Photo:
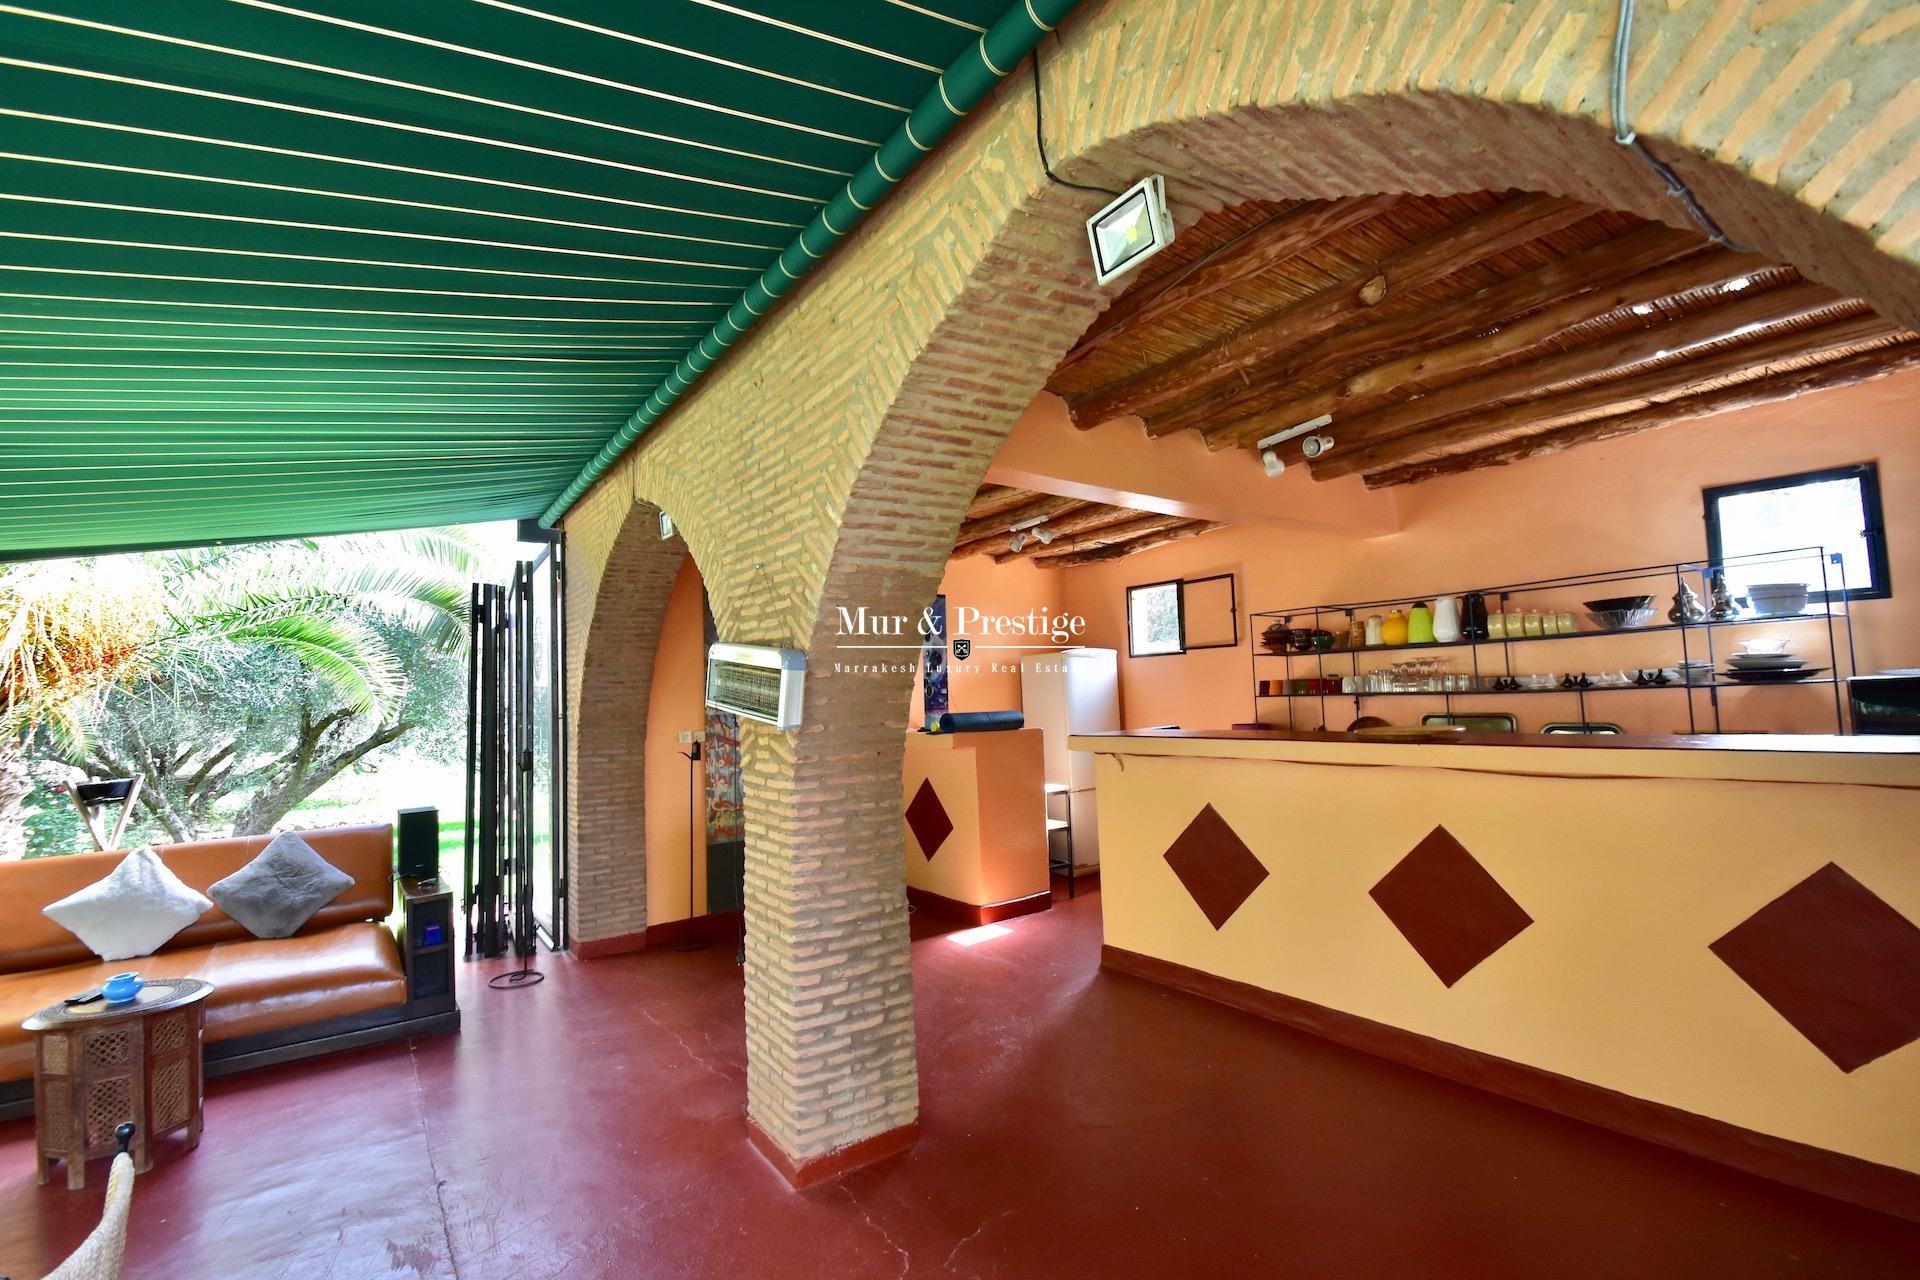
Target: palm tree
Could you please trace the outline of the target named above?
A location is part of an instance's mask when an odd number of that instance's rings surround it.
[[[199,834],[179,806],[171,805],[164,785],[172,762],[223,749],[221,743],[141,742],[136,698],[194,698],[230,676],[236,665],[270,656],[313,676],[337,704],[320,729],[321,738],[367,716],[376,720],[375,742],[343,761],[315,758],[309,741],[300,776],[284,779],[289,808],[364,754],[405,731],[381,714],[405,695],[407,680],[396,652],[396,636],[410,636],[440,655],[456,654],[466,642],[467,582],[477,569],[476,546],[461,529],[437,529],[192,549],[142,555],[24,565],[0,569],[0,859],[24,851],[23,804],[32,787],[25,751],[35,732],[43,733],[61,759],[98,765],[102,739],[130,726],[136,748],[112,764],[150,776],[143,804],[179,840]],[[222,776],[218,758],[208,763],[199,785]]]

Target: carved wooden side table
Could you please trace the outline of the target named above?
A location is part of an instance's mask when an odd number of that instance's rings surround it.
[[[202,1041],[205,998],[213,991],[213,984],[192,978],[150,978],[133,1000],[116,1005],[101,1000],[82,1006],[51,1005],[22,1024],[35,1038],[35,1094],[38,1182],[46,1184],[53,1161],[66,1160],[68,1189],[84,1188],[86,1160],[116,1152],[115,1128],[130,1121],[136,1128],[132,1154],[138,1171],[150,1170],[149,1145],[154,1138],[185,1128],[190,1146],[197,1146],[202,1124]]]

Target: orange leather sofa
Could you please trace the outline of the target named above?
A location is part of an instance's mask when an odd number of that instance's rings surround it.
[[[355,881],[288,939],[258,939],[215,906],[150,956],[102,963],[79,939],[43,914],[42,908],[102,878],[116,866],[124,853],[84,854],[0,863],[0,1119],[30,1112],[34,1046],[20,1024],[35,1012],[127,970],[149,977],[196,977],[215,984],[206,1009],[206,1073],[212,1075],[410,1035],[457,1029],[460,1017],[449,990],[414,1000],[408,977],[408,950],[386,924],[394,899],[392,828],[381,825],[301,832],[303,840]],[[184,882],[202,892],[255,857],[272,837],[258,836],[173,845],[160,849],[163,860]]]

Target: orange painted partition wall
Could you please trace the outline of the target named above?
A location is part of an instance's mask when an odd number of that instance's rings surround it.
[[[648,919],[649,926],[689,917],[688,871],[690,850],[688,776],[691,768],[697,796],[705,794],[704,768],[683,758],[679,732],[690,729],[699,740],[704,728],[705,653],[702,579],[690,555],[684,562],[671,589],[658,647],[649,704],[645,761],[645,783]],[[705,838],[694,848],[694,914],[706,913]]]
[[[1242,612],[1505,583],[1705,556],[1702,487],[1872,460],[1879,462],[1893,598],[1854,605],[1859,670],[1920,665],[1920,373],[1906,375],[1388,492],[1398,506],[1398,532],[1367,537],[1244,521],[1218,532],[1106,564],[1063,571],[1063,606],[1088,617],[1088,643],[1120,650],[1124,724],[1218,727],[1252,718],[1251,639],[1243,634],[1239,648],[1131,660],[1126,657],[1125,588],[1133,584],[1232,572]],[[1727,728],[1833,731],[1831,687],[1725,691]],[[1643,640],[1535,646],[1539,671],[1564,671],[1579,649],[1592,670],[1672,663],[1678,644]],[[1588,717],[1620,722],[1631,731],[1674,732],[1686,729],[1682,694],[1634,691],[1588,698]],[[1525,731],[1547,720],[1576,719],[1573,697],[1491,697],[1483,709],[1515,711]],[[1378,700],[1366,710],[1408,723],[1428,708],[1425,699]],[[1319,727],[1319,703],[1296,702],[1297,727]],[[1327,718],[1343,729],[1353,713],[1351,698],[1331,701]],[[1824,650],[1825,637],[1808,634],[1796,647],[1810,655]],[[1284,719],[1285,702],[1262,703],[1264,719]],[[1116,422],[1088,435],[1138,429]],[[1265,675],[1281,677],[1280,664],[1262,662]],[[1354,478],[1316,487],[1360,485]],[[1275,485],[1299,483],[1292,472]]]

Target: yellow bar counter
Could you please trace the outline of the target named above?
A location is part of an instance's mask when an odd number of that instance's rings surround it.
[[[1344,733],[1133,731],[1074,736],[1071,747],[1096,753],[1106,964],[1462,1081],[1863,1204],[1920,1219],[1920,737],[1626,737],[1459,734],[1442,741],[1392,741]]]

